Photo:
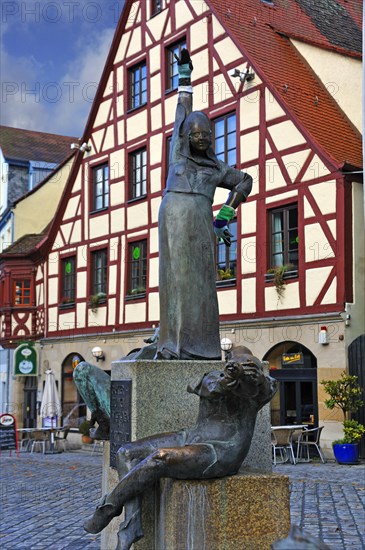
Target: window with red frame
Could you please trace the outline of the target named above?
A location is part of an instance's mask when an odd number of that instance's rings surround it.
[[[129,109],[135,109],[147,103],[147,66],[145,62],[143,62],[133,67],[128,71],[129,81]]]
[[[15,306],[27,306],[31,305],[31,279],[18,279],[14,281],[14,287],[13,302]]]
[[[270,267],[273,268],[283,266],[287,266],[290,271],[298,270],[298,244],[299,240],[298,235],[298,205],[294,204],[274,209],[269,212],[270,246]]]
[[[215,153],[218,159],[226,163],[231,166],[235,166],[237,161],[236,138],[236,113],[231,113],[214,120],[213,126],[214,144]]]
[[[97,211],[109,207],[109,169],[108,164],[103,164],[92,169],[93,193],[93,199],[92,210]]]
[[[92,276],[91,295],[106,295],[107,291],[107,280],[108,260],[107,249],[103,249],[92,252],[91,256]]]
[[[161,12],[162,8],[162,0],[150,0],[151,12],[151,17]]]
[[[147,192],[147,153],[146,149],[141,149],[130,154],[129,158],[130,162],[130,172],[131,176],[130,191],[130,199],[134,199],[146,196]]]
[[[76,290],[76,256],[71,256],[73,257],[64,258],[61,263],[61,305],[75,304]]]
[[[129,244],[128,265],[129,268],[128,273],[128,294],[132,296],[134,295],[143,294],[146,292],[147,268],[147,240],[140,240],[142,241],[134,242]]]

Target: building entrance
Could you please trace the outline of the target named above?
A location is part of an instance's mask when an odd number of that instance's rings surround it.
[[[272,425],[308,424],[313,428],[318,426],[317,368],[317,362],[315,356],[305,347],[295,342],[283,342],[271,349],[264,358],[270,365],[270,375],[279,382],[279,388],[271,403]]]
[[[23,428],[33,428],[37,427],[37,376],[29,376],[25,378],[24,391],[24,397],[23,404],[24,402],[23,417]]]

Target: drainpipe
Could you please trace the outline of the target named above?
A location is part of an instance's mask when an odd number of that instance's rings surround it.
[[[363,40],[362,49],[363,68],[362,69],[362,140],[363,162],[365,157],[365,68],[364,64],[365,56],[365,40]],[[365,36],[365,0],[363,0],[363,31],[362,35]],[[365,224],[365,196],[364,181],[363,184],[363,190],[364,212],[364,226]]]
[[[11,357],[11,352],[9,348],[8,347],[7,354],[7,369],[6,374],[7,378],[6,383],[6,410],[5,412],[9,413],[10,403],[9,405],[10,391],[10,384],[11,378],[10,374],[11,370],[11,363],[10,365]]]

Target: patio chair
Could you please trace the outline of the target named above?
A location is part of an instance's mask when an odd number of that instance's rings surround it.
[[[30,450],[32,442],[32,439],[29,433],[25,433],[23,437],[20,441],[20,445],[19,450],[25,452]]]
[[[57,451],[61,445],[63,447],[63,451],[66,451],[67,445],[67,437],[70,430],[70,426],[65,426],[67,427],[63,427],[56,430],[56,434],[54,439],[56,447]]]
[[[39,446],[42,451],[44,455],[46,451],[46,443],[47,443],[49,439],[49,435],[45,432],[44,432],[40,430],[39,431],[35,431],[31,433],[32,444],[31,445],[31,453],[33,453]]]
[[[95,440],[93,444],[93,447],[92,454],[94,454],[95,450],[98,449],[101,451],[103,451],[104,445],[104,441],[102,440]]]
[[[273,451],[273,460],[275,466],[277,462],[276,459],[276,452],[279,451],[282,459],[281,463],[285,462],[289,459],[293,464],[296,464],[296,460],[293,447],[293,434],[294,430],[284,428],[282,429],[272,430],[271,435],[271,439]]]
[[[310,461],[310,454],[309,447],[315,447],[321,459],[322,463],[326,463],[326,459],[320,447],[320,436],[324,426],[316,428],[303,430],[299,437],[298,441],[297,452],[297,461],[308,462]],[[306,458],[303,457],[303,452],[306,451]]]

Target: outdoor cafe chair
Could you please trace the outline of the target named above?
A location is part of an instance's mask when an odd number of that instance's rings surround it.
[[[31,437],[29,433],[25,433],[24,432],[23,437],[20,441],[20,451],[25,451],[23,452],[29,451],[31,447],[32,441]]]
[[[57,451],[60,445],[63,447],[63,451],[65,451],[67,447],[67,437],[70,430],[70,426],[67,426],[59,428],[56,430],[56,434],[54,440],[56,445]]]
[[[324,426],[316,428],[310,429],[306,429],[302,431],[298,439],[297,454],[297,461],[310,462],[310,454],[309,447],[315,447],[321,459],[322,463],[326,463],[326,459],[320,447],[320,437]],[[305,451],[306,458],[302,457]]]
[[[279,451],[281,459],[281,463],[285,462],[289,459],[293,464],[296,464],[296,460],[293,447],[293,434],[294,430],[284,428],[282,429],[276,429],[275,431],[271,430],[271,440],[273,452],[273,462],[275,466],[277,463],[277,457],[276,453]]]
[[[48,434],[47,433],[40,430],[38,432],[38,430],[31,433],[32,444],[31,445],[31,453],[33,453],[39,446],[42,451],[44,455],[46,451],[46,443],[48,442],[49,438]]]

